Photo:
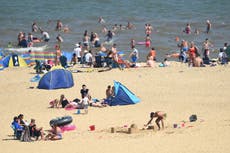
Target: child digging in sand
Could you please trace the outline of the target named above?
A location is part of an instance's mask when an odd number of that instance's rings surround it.
[[[150,115],[150,119],[146,125],[143,126],[148,126],[150,123],[151,125],[151,123],[153,119],[153,118],[157,118],[155,121],[158,127],[158,130],[160,130],[160,126],[159,122],[161,121],[162,127],[163,130],[164,128],[164,123],[163,119],[166,118],[166,113],[165,113],[161,111],[157,111],[155,112],[151,112]]]

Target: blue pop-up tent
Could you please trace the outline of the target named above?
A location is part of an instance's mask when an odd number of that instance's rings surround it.
[[[111,106],[122,105],[126,105],[135,104],[141,101],[140,100],[140,99],[127,88],[122,84],[120,82],[114,81],[114,97],[110,100],[108,100],[108,104]]]
[[[56,89],[65,88],[69,88],[75,85],[74,84],[72,73],[70,71],[63,69],[54,69],[56,70],[52,70],[44,75],[40,80],[38,86],[39,89]]]

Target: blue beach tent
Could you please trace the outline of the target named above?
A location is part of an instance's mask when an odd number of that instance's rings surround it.
[[[44,75],[40,80],[38,86],[39,89],[56,89],[65,88],[69,88],[75,85],[74,84],[72,73],[70,71],[63,69],[54,69],[56,70],[52,70]]]
[[[127,88],[122,84],[119,82],[114,81],[114,86],[115,90],[114,88],[115,96],[110,100],[108,100],[108,104],[111,106],[122,105],[126,105],[135,104],[141,101],[140,100],[140,99]]]

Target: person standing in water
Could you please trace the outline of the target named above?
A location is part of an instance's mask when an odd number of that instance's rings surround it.
[[[206,33],[208,34],[210,32],[211,28],[211,23],[208,19],[206,22],[207,27],[206,28]]]
[[[57,20],[56,29],[55,27],[56,31],[61,31],[63,26],[62,22],[59,20]]]
[[[151,45],[152,40],[151,39],[149,34],[147,34],[145,40],[145,44],[146,48],[149,48]]]
[[[187,34],[191,34],[191,27],[189,23],[187,23],[187,24],[184,31],[182,32],[185,32]]]

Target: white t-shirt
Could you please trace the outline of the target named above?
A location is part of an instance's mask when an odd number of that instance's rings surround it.
[[[89,101],[88,97],[84,97],[82,100],[82,104],[85,106],[88,105],[88,101]]]
[[[76,55],[76,57],[81,57],[81,48],[79,47],[75,48],[74,47],[74,52]]]
[[[138,57],[138,51],[135,47],[132,52],[132,55]]]
[[[46,39],[50,39],[50,37],[48,33],[44,31],[43,33],[42,31],[42,34],[45,40]]]
[[[88,64],[88,62],[92,62],[92,59],[93,57],[91,53],[87,53],[85,56],[85,60]]]

